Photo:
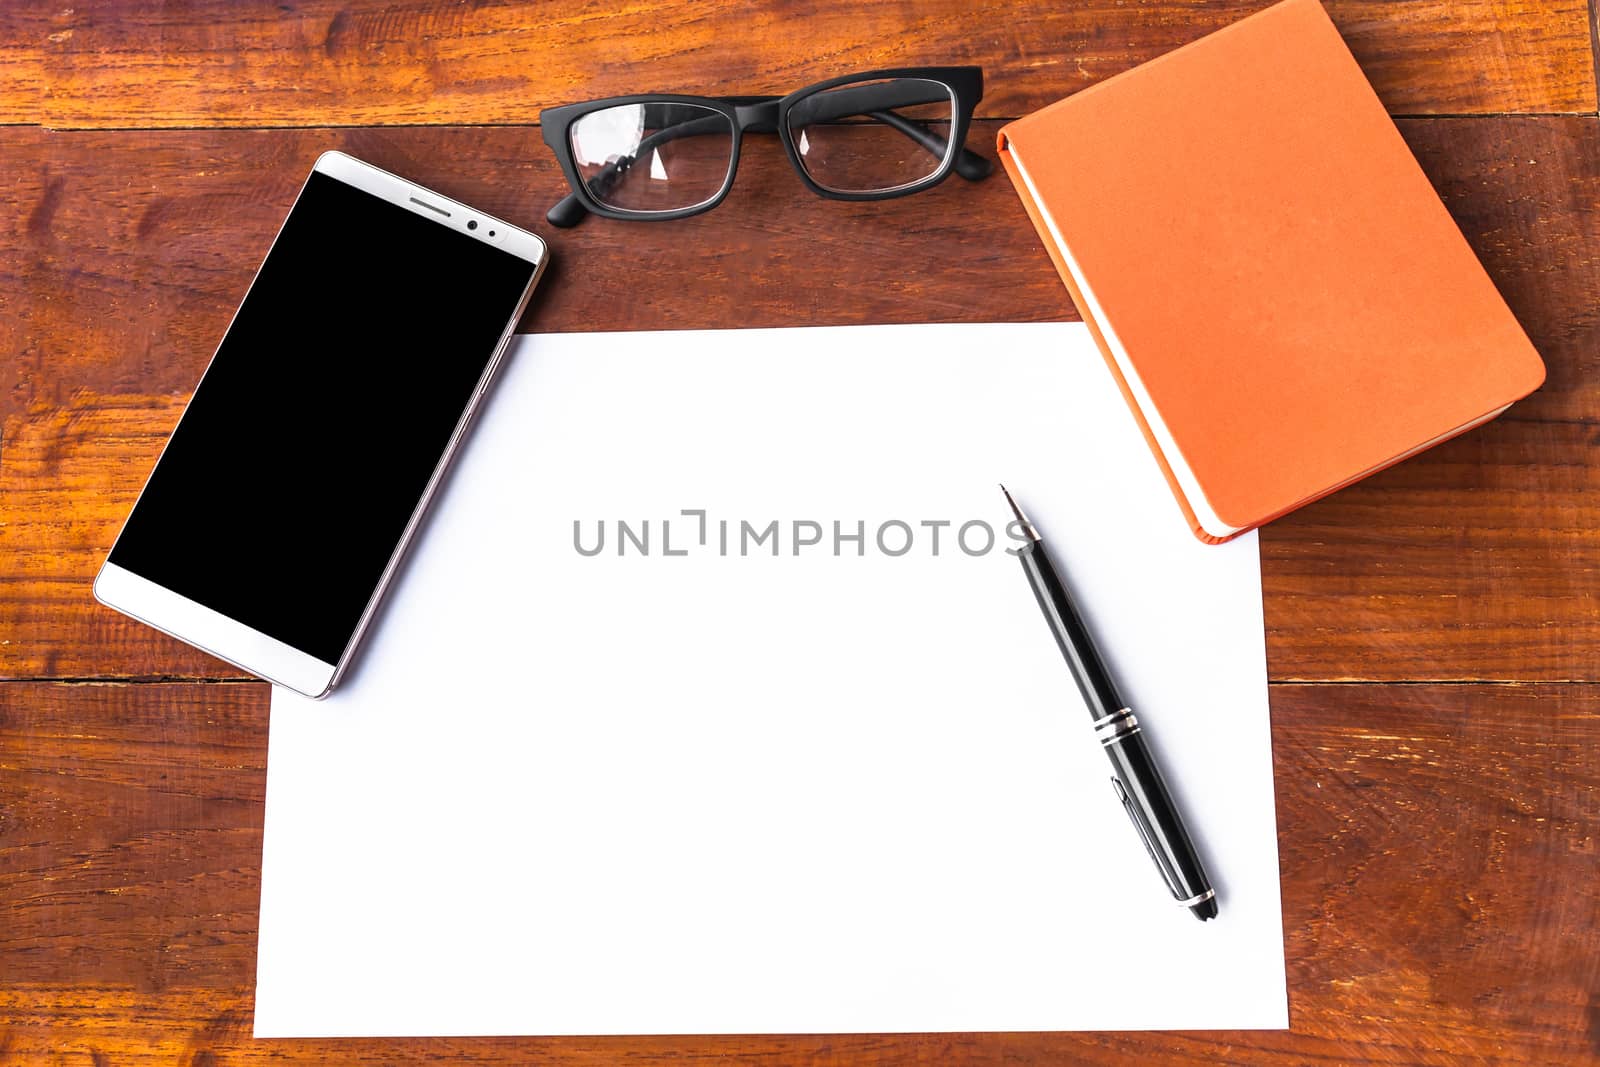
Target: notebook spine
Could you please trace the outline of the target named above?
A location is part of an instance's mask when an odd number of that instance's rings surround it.
[[[1100,325],[1085,309],[1089,306],[1077,287],[1060,250],[1049,236],[1049,229],[1015,164],[1006,131],[1002,128],[998,137],[998,155],[1070,297],[1096,344],[1165,479],[1180,510],[1195,536],[1207,544],[1220,544],[1242,534],[1245,530],[1220,538],[1208,533],[1199,522],[1152,431],[1141,408],[1134,398],[1102,333]]]

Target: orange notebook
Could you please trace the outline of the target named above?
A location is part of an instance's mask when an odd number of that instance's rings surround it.
[[[1084,319],[1088,323],[1198,537],[1213,542],[1230,538],[1492,418],[1543,382],[1543,363],[1445,209],[1318,0],[1285,0],[1216,33],[1003,127],[999,153]]]

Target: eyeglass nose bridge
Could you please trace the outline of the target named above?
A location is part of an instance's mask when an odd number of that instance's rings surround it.
[[[737,124],[741,131],[764,133],[777,133],[777,123],[781,98],[768,96],[733,98],[727,102],[733,105]]]

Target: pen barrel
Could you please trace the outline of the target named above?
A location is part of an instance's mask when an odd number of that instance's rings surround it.
[[[1072,598],[1039,543],[1034,541],[1019,549],[1018,555],[1030,585],[1093,719],[1097,722],[1121,710],[1125,706],[1109,671],[1101,658]]]
[[[1126,713],[1114,724],[1096,731],[1114,769],[1113,787],[1175,899],[1191,907],[1213,889],[1198,853],[1180,817],[1157,762],[1132,713]]]
[[[1091,713],[1095,734],[1111,761],[1115,774],[1112,781],[1119,799],[1175,900],[1204,920],[1217,915],[1215,894],[1152,752],[1131,709],[1126,706],[1072,598],[1036,539],[1018,550],[1018,556],[1041,609]]]

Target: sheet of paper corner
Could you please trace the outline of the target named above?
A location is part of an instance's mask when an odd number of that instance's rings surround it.
[[[257,1036],[852,1032],[1285,1027],[1287,1016],[1258,556],[1254,535],[1207,547],[1191,536],[1090,338],[1077,323],[529,336],[517,344],[354,674],[324,703],[273,692],[255,1021]],[[1116,801],[1083,707],[1007,544],[1000,479],[1020,498],[1076,587],[1185,807],[1219,889],[1220,918],[1203,924],[1173,902]],[[717,522],[772,521],[783,527],[782,554],[717,552]],[[971,557],[952,544],[954,529],[975,518],[998,531],[995,550]],[[652,521],[651,555],[617,553],[615,520]],[[872,542],[891,518],[913,527],[913,550],[891,558]],[[866,524],[865,556],[831,544],[833,521]],[[825,542],[792,555],[792,521],[821,523]],[[951,521],[935,557],[921,522]],[[581,556],[573,528],[589,549],[605,519],[606,550]],[[691,535],[705,510],[708,546]],[[677,552],[661,554],[664,518]]]

